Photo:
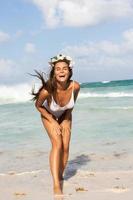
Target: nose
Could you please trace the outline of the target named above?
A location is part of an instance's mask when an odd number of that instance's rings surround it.
[[[62,69],[61,68],[60,73],[64,73],[64,69]]]

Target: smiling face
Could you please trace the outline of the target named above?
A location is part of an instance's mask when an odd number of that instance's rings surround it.
[[[65,62],[63,61],[59,61],[61,62],[57,62],[54,67],[54,72],[56,80],[60,82],[66,82],[68,80],[70,73],[69,69],[69,65]]]

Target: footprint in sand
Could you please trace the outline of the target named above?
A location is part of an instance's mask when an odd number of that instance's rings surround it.
[[[17,196],[25,196],[27,194],[23,192],[15,192],[14,195]]]
[[[120,180],[120,178],[118,177],[114,178],[117,180]]]
[[[75,188],[76,192],[82,192],[87,191],[89,190],[82,188],[84,187],[77,187],[79,188]]]
[[[130,189],[123,186],[114,186],[111,190],[112,192],[119,193],[130,191],[128,190]]]
[[[95,176],[95,173],[89,173],[89,176]]]

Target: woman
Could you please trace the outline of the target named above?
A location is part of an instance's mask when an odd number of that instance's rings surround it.
[[[42,86],[36,94],[33,90],[32,93],[34,96],[33,100],[36,100],[35,105],[38,110],[41,114],[41,119],[51,141],[52,147],[50,154],[50,165],[51,173],[53,178],[53,182],[54,194],[58,194],[58,195],[62,194],[61,181],[63,178],[63,173],[65,169],[68,160],[69,150],[69,146],[71,133],[72,117],[72,111],[80,89],[80,86],[78,82],[71,80],[72,72],[72,61],[70,57],[61,54],[52,58],[50,63],[51,67],[50,76],[47,81],[44,80],[43,75],[38,72],[36,76],[42,80]]]

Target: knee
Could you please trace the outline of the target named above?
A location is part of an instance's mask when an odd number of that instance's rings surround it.
[[[52,147],[56,149],[61,150],[62,148],[62,140],[61,139],[57,139],[57,140],[52,141]]]

